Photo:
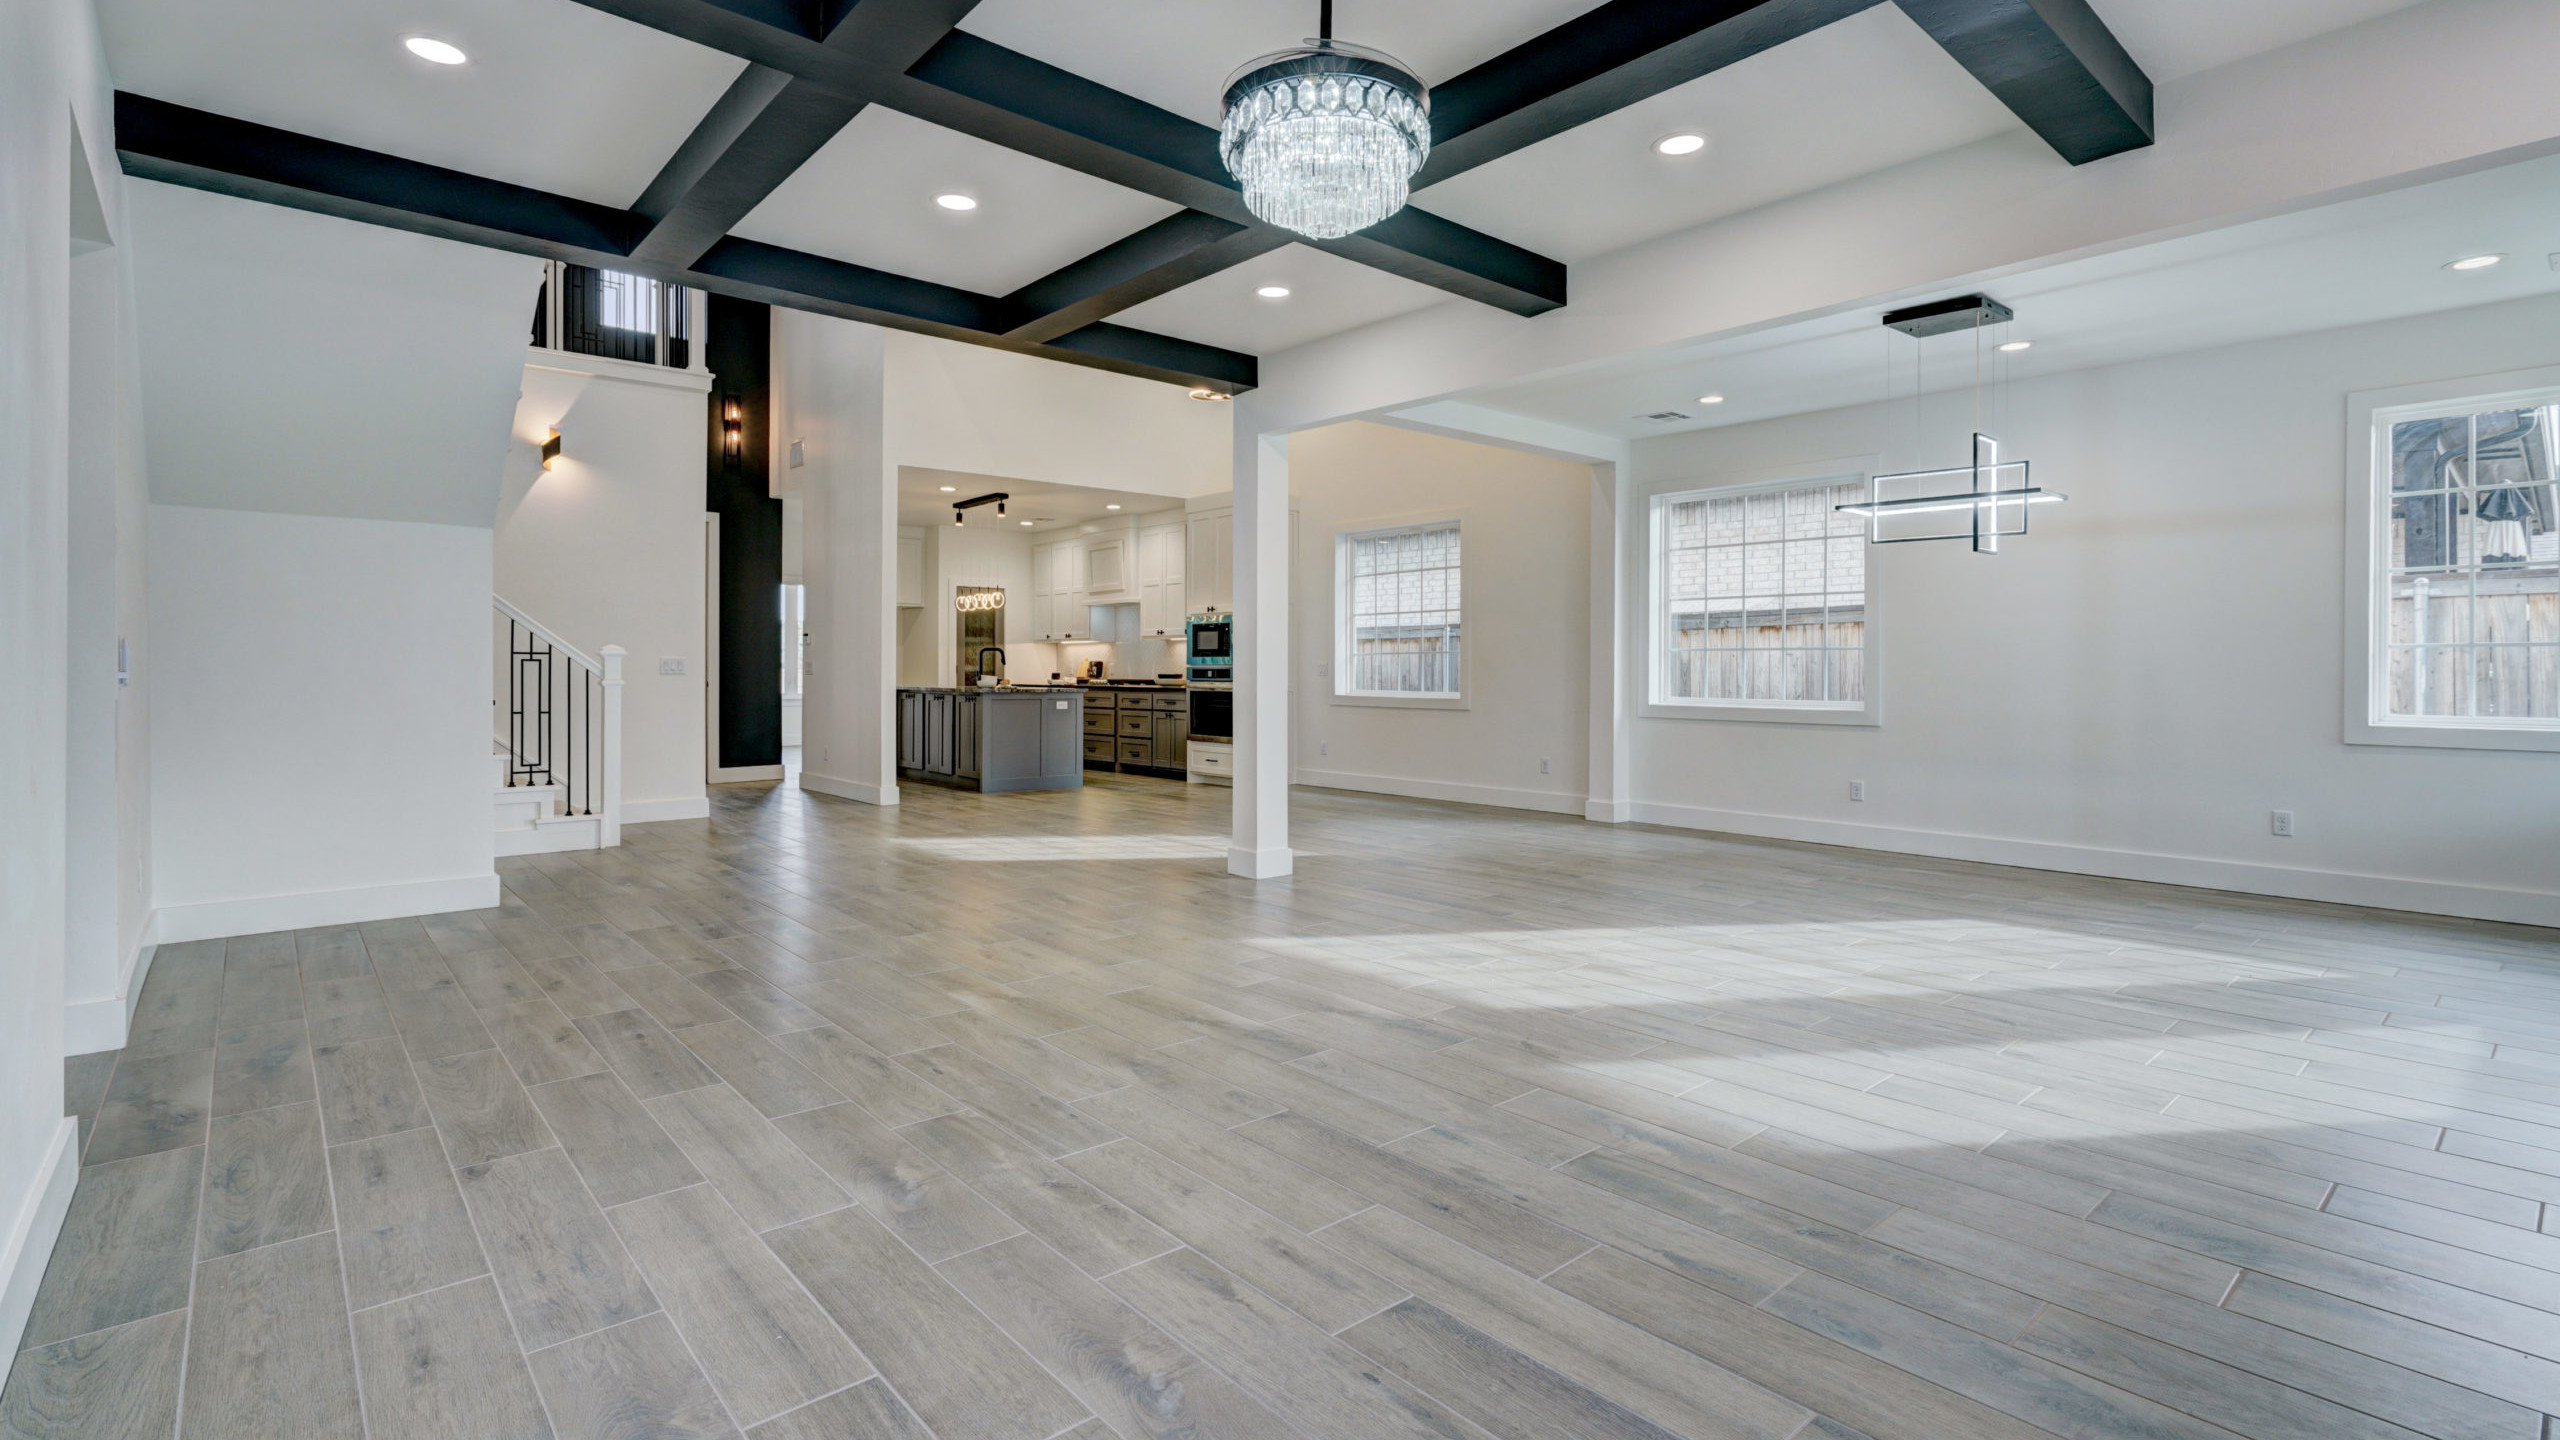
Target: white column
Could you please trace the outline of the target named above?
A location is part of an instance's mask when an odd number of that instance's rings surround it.
[[[621,835],[623,788],[623,737],[626,648],[607,644],[599,653],[603,707],[601,738],[602,807],[599,828],[599,846],[604,849],[619,846]]]
[[[1286,435],[1258,435],[1250,409],[1239,403],[1236,414],[1233,525],[1235,615],[1237,632],[1233,828],[1227,868],[1233,874],[1254,880],[1287,876],[1294,867],[1288,836],[1288,787],[1291,765],[1289,698],[1289,478]]]
[[[1628,635],[1642,631],[1633,621],[1629,589],[1644,576],[1642,566],[1630,563],[1627,521],[1628,486],[1619,463],[1593,463],[1589,523],[1589,677],[1587,819],[1603,823],[1624,823],[1631,819],[1630,766],[1631,716],[1634,702],[1629,676],[1639,674],[1629,650]]]
[[[885,350],[880,329],[845,320],[776,309],[773,362],[794,437],[804,440],[803,572],[810,639],[803,697],[803,789],[867,803],[897,805],[894,728],[896,540],[896,489],[884,442]]]

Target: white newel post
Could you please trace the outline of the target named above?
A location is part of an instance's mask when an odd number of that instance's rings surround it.
[[[599,829],[599,847],[612,848],[620,843],[623,780],[622,755],[624,668],[627,651],[621,646],[607,645],[600,652],[602,673],[603,709],[601,756],[603,799]]]
[[[1257,435],[1247,406],[1237,405],[1233,505],[1233,548],[1237,654],[1234,668],[1235,764],[1232,832],[1228,866],[1231,874],[1255,880],[1291,875],[1295,859],[1289,845],[1288,787],[1292,761],[1289,704],[1290,624],[1289,599],[1289,473],[1286,434]]]

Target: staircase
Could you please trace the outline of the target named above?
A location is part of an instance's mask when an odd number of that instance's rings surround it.
[[[503,599],[493,596],[493,715],[494,853],[502,857],[617,846],[620,842],[622,713],[624,649],[606,646],[592,659]]]

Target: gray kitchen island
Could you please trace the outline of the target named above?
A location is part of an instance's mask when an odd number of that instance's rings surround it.
[[[1076,689],[913,687],[897,691],[897,760],[900,779],[999,793],[1077,788],[1084,784],[1084,695]]]

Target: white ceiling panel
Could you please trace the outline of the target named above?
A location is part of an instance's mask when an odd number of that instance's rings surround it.
[[[2004,277],[1983,287],[2018,312],[2008,334],[2034,346],[2009,362],[2020,378],[2560,292],[2560,226],[2549,197],[2560,192],[2560,156]],[[1634,438],[1871,402],[1884,397],[1886,344],[1877,306],[1760,332],[1623,358],[1458,398],[1585,429]],[[1972,372],[1960,339],[1948,339],[1931,350],[1932,386],[1969,384]],[[2444,268],[2454,259],[2499,252],[2508,258],[2494,268],[2460,273]],[[1898,393],[1910,394],[1909,342],[1897,340]],[[1659,425],[1634,418],[1660,411],[1685,411],[1687,420]],[[1967,283],[1954,281],[1914,300],[1964,293]],[[1711,392],[1727,397],[1721,406],[1701,407],[1696,399]]]
[[[984,0],[963,23],[964,30],[1207,125],[1220,123],[1223,85],[1235,68],[1260,55],[1296,44],[1317,32],[1318,0]],[[1335,37],[1386,51],[1415,68],[1427,84],[1438,84],[1591,9],[1596,0],[1340,0],[1336,7]]]
[[[873,105],[862,113],[741,222],[735,233],[747,238],[986,294],[1004,295],[1090,252],[1178,211],[1174,204]],[[938,207],[937,195],[966,194],[980,203],[965,214]]]
[[[2169,81],[2292,44],[2419,4],[2422,0],[2091,0],[2091,5],[2154,82]]]
[[[2022,123],[1896,6],[1885,4],[1429,188],[1414,198],[1422,208],[1570,263],[2017,128]],[[1709,137],[1705,151],[1673,159],[1655,153],[1653,142],[1683,130]]]
[[[1112,322],[1257,355],[1269,353],[1453,299],[1448,293],[1301,245],[1294,244],[1114,315]],[[1264,300],[1254,292],[1269,285],[1286,286],[1292,293],[1282,300]]]
[[[612,206],[630,205],[743,67],[743,61],[563,0],[98,0],[109,65],[119,88],[167,101]],[[445,40],[467,52],[467,64],[441,67],[409,55],[402,42],[413,35]]]
[[[1000,533],[1017,533],[1028,539],[1046,539],[1052,533],[1085,523],[1182,509],[1183,501],[1162,496],[1040,483],[983,474],[901,465],[899,472],[899,524],[914,526],[951,526],[953,502],[999,492],[1010,496],[1007,516],[997,517],[991,505],[970,511],[969,529],[988,527]]]

